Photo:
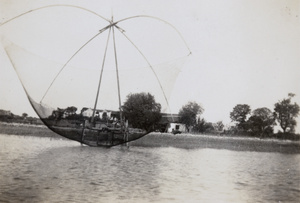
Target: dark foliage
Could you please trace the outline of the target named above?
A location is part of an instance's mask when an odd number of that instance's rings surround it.
[[[197,115],[200,115],[204,110],[201,106],[201,105],[195,102],[188,102],[188,104],[184,105],[179,112],[179,118],[180,116],[179,122],[184,124],[189,128],[190,126],[194,126],[197,122]]]
[[[252,134],[256,134],[260,136],[261,137],[267,136],[273,133],[273,127],[275,124],[275,116],[270,109],[269,109],[265,107],[256,109],[252,112],[252,116],[247,120],[249,130],[251,133]]]
[[[161,114],[160,113],[161,109],[161,105],[160,104],[155,102],[155,100],[154,96],[148,93],[138,93],[134,94],[127,95],[127,99],[122,107],[125,118],[128,119],[130,125],[134,128],[138,128],[150,131],[154,130],[156,125],[157,125],[161,118]]]
[[[210,132],[214,131],[214,127],[213,127],[212,123],[204,121],[206,120],[202,118],[201,120],[200,117],[195,125],[194,124],[193,131],[201,133]]]
[[[295,119],[299,114],[300,108],[298,104],[296,103],[292,104],[291,102],[291,98],[295,95],[293,94],[289,94],[289,98],[283,100],[276,103],[275,102],[275,107],[274,109],[276,117],[276,118],[284,132],[284,133],[289,132],[294,132],[294,129],[296,125],[297,124]]]
[[[245,104],[239,104],[234,107],[232,113],[231,111],[230,116],[231,120],[237,122],[237,127],[241,130],[242,130],[246,131],[248,128],[248,124],[246,122],[247,116],[250,115],[251,110],[249,105]]]

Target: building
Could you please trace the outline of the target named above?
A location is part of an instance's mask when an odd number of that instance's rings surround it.
[[[179,118],[181,117],[177,114],[173,114],[161,113],[162,117],[159,123],[160,132],[165,132],[177,134],[177,133],[188,132],[188,130],[185,124],[179,123]]]
[[[166,132],[176,134],[178,134],[188,132],[188,130],[185,124],[179,123],[169,123],[166,127],[165,133]]]
[[[87,117],[92,117],[93,111],[91,108],[87,108],[86,110],[82,111],[82,116]]]
[[[119,112],[117,111],[105,110],[101,110],[97,109],[95,110],[95,114],[94,116],[99,118],[102,119],[108,119],[113,120],[111,119],[119,118]],[[92,117],[93,113],[93,109],[89,108],[83,108],[81,113],[83,117],[88,117],[88,118]]]

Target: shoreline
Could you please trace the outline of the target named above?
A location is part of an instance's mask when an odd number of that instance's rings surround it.
[[[214,148],[212,149],[224,149],[238,151],[272,152],[295,154],[300,154],[300,142],[298,141],[283,140],[266,138],[265,139],[261,139],[253,137],[231,136],[227,135],[216,135],[194,134],[178,134],[174,135],[170,133],[159,133],[153,132],[143,137],[128,143],[128,146],[147,147],[171,147],[187,149]],[[44,125],[32,125],[24,124],[6,123],[0,122],[0,134],[23,136],[42,137],[46,137],[62,139],[68,139],[53,132]]]
[[[300,142],[298,141],[283,140],[269,139],[263,139],[247,137],[237,137],[210,135],[203,135],[183,134],[177,135],[162,133],[152,133],[135,141],[129,143],[129,146],[155,147],[172,147],[188,149],[210,148],[217,149],[224,149],[236,151],[244,151],[267,152],[273,152],[295,154],[300,154]]]
[[[43,125],[36,125],[17,123],[10,123],[0,122],[0,133],[3,134],[11,135],[24,136],[43,137],[60,138],[65,138],[57,134],[50,130],[47,126]]]

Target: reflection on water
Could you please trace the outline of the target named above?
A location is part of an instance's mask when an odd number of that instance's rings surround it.
[[[131,147],[97,148],[85,147],[73,142],[56,139],[0,135],[0,202],[132,202],[257,202],[297,202],[300,198],[300,154],[291,155],[275,153],[241,152],[224,150],[204,149],[153,148]]]

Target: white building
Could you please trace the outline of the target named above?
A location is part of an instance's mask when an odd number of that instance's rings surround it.
[[[103,110],[96,110],[95,115],[95,116],[99,116],[99,118],[103,118],[103,115],[106,115],[107,118],[110,119],[112,115],[112,112],[111,111]],[[87,117],[92,117],[93,113],[93,109],[90,108],[86,109],[86,110],[82,112],[82,116]]]
[[[188,132],[188,130],[185,124],[179,123],[169,123],[166,128],[166,132],[171,133],[184,133]]]
[[[88,108],[88,109],[82,112],[82,116],[87,117],[92,117],[93,113],[93,110],[90,108]]]

